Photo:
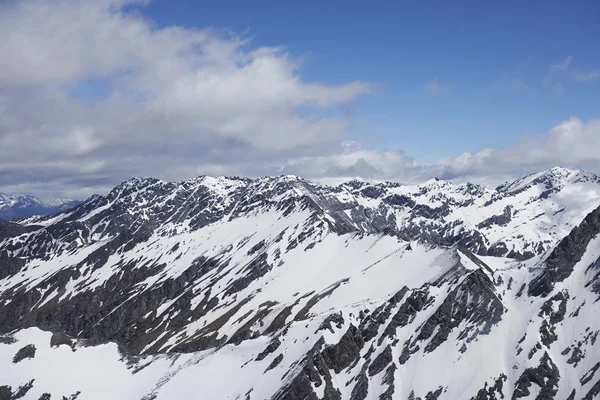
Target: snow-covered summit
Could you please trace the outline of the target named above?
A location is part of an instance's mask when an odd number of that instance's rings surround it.
[[[534,186],[538,186],[546,190],[560,190],[566,186],[585,183],[597,184],[600,183],[600,177],[594,174],[585,172],[580,170],[575,170],[559,167],[554,167],[543,172],[533,173],[528,175],[511,183],[501,185],[497,190],[501,192],[510,193],[515,193]]]

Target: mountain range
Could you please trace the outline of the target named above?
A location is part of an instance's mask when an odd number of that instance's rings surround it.
[[[600,298],[600,176],[558,167],[491,189],[473,183],[458,184],[435,179],[416,185],[351,181],[335,186],[319,185],[295,176],[249,178],[204,176],[181,182],[166,182],[151,178],[135,178],[118,185],[106,196],[98,195],[59,213],[0,222],[0,399],[172,399],[307,400],[564,399],[593,399],[600,393],[600,346],[595,346],[600,327],[596,303]]]
[[[75,206],[81,202],[68,199],[54,199],[49,201],[45,201],[31,195],[11,195],[0,193],[0,220],[7,220],[27,217],[38,214],[51,214],[66,210]]]

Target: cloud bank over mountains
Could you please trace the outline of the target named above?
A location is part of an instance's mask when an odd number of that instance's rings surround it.
[[[355,139],[359,133],[348,111],[363,97],[375,93],[376,82],[357,81],[336,85],[308,81],[302,77],[302,66],[285,47],[258,47],[249,38],[215,30],[156,25],[135,10],[145,3],[124,0],[62,1],[52,3],[34,0],[4,3],[0,10],[0,96],[0,188],[6,192],[58,195],[79,198],[106,191],[117,183],[133,176],[152,176],[169,180],[180,180],[199,175],[259,175],[295,174],[312,179],[360,177],[370,179],[414,182],[436,177],[448,179],[501,180],[509,176],[559,165],[600,172],[600,120],[569,119],[558,123],[545,134],[529,136],[505,148],[487,149],[426,164],[400,151],[382,151],[368,148]],[[560,67],[568,69],[571,60]]]

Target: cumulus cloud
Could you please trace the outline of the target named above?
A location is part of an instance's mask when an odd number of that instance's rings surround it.
[[[439,164],[444,165],[446,176],[450,178],[465,176],[487,176],[500,173],[515,176],[526,173],[546,169],[557,165],[575,168],[584,168],[600,174],[600,154],[595,150],[600,144],[600,120],[592,120],[585,122],[578,118],[573,117],[556,125],[545,134],[524,136],[516,143],[508,147],[496,149],[486,149],[477,153],[465,153],[458,157],[449,159],[441,160]]]
[[[371,91],[371,84],[357,81],[335,86],[303,80],[300,66],[284,48],[256,47],[246,38],[209,29],[196,29],[171,26],[158,28],[134,10],[144,3],[128,0],[58,1],[25,0],[0,5],[0,116],[0,184],[4,189],[31,185],[34,189],[49,181],[55,182],[55,190],[80,191],[81,186],[92,188],[112,184],[135,175],[150,175],[170,179],[181,179],[204,173],[237,173],[247,175],[275,172],[282,160],[296,154],[313,155],[337,146],[349,130],[349,119],[325,111],[351,103]],[[73,89],[91,80],[100,80],[109,93],[89,102],[75,95]]]
[[[324,156],[299,158],[286,164],[285,172],[320,177],[359,178],[400,181],[407,183],[418,183],[434,177],[461,182],[468,181],[494,186],[511,179],[515,179],[528,173],[544,170],[558,165],[573,168],[583,168],[591,172],[600,173],[600,155],[597,151],[600,145],[600,120],[592,120],[585,122],[576,117],[560,123],[544,134],[523,136],[518,142],[504,148],[488,148],[476,153],[467,152],[455,157],[444,158],[435,163],[421,163],[399,151],[389,151],[381,152],[365,149],[353,144],[350,151],[345,151],[349,146],[344,147],[337,153]]]
[[[366,179],[417,182],[434,177],[480,181],[562,164],[599,170],[600,122],[572,119],[559,124],[546,134],[524,139],[510,147],[465,154],[431,163],[422,163],[401,151],[376,151],[350,139],[356,137],[347,107],[372,91],[372,83],[357,81],[334,85],[308,81],[302,77],[302,67],[284,47],[257,47],[248,38],[211,29],[196,29],[173,26],[158,27],[138,13],[144,1],[124,0],[57,1],[27,0],[0,4],[0,114],[0,189],[9,192],[80,198],[107,191],[116,184],[133,176],[150,176],[177,181],[202,174],[255,176],[292,173],[311,179],[361,177]],[[431,93],[445,93],[451,89],[434,78],[424,89]],[[102,86],[102,95],[84,96],[89,81]],[[570,58],[561,63],[569,69]]]

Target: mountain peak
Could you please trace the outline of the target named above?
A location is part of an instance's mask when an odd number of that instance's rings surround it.
[[[163,182],[157,178],[145,177],[134,177],[124,181],[111,190],[112,191],[108,194],[108,198],[118,197],[124,193],[134,190],[139,190],[150,185]]]
[[[580,173],[583,171],[579,170],[574,170],[558,166],[555,166],[544,172],[544,174],[552,174],[556,176],[562,176],[567,177],[572,174],[575,173]]]
[[[569,184],[588,183],[586,182],[596,183],[600,183],[600,177],[592,173],[585,172],[581,170],[574,170],[557,166],[544,171],[530,174],[511,183],[506,183],[498,187],[497,191],[509,194],[516,194],[537,185],[542,185],[546,190],[553,189],[559,189]]]
[[[444,186],[452,185],[452,182],[441,179],[437,177],[434,177],[420,184],[419,187],[435,188],[446,187]]]

